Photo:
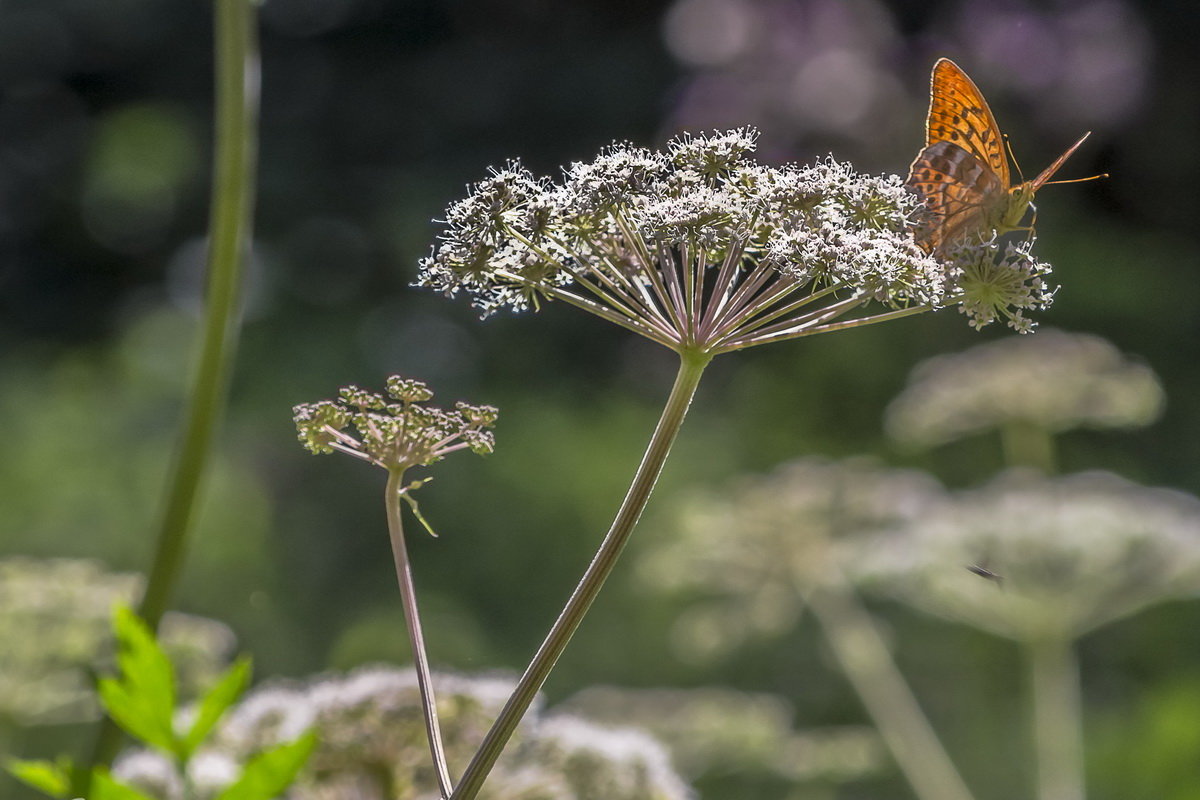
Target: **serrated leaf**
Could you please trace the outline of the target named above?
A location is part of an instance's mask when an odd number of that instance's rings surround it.
[[[237,660],[221,677],[215,685],[208,691],[200,702],[195,718],[182,743],[182,756],[186,759],[198,748],[227,709],[237,700],[249,683],[251,675],[251,661],[247,656]]]
[[[125,784],[116,781],[106,769],[96,768],[93,773],[89,800],[155,800],[155,798]]]
[[[70,768],[64,761],[59,763],[43,760],[22,760],[12,759],[5,762],[5,768],[13,777],[29,786],[55,798],[67,798],[70,786]]]
[[[118,644],[118,677],[99,680],[97,688],[102,702],[110,717],[131,735],[172,755],[178,754],[180,743],[172,724],[175,708],[174,674],[170,661],[144,622],[127,607],[117,607],[114,614],[114,629]]]
[[[272,800],[292,783],[312,752],[317,742],[316,731],[310,731],[295,740],[262,752],[248,762],[238,780],[216,796],[213,800]]]

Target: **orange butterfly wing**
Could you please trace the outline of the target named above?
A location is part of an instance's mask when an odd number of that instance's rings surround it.
[[[926,145],[911,165],[907,183],[921,197],[932,216],[930,223],[916,238],[929,252],[935,252],[961,232],[984,223],[1009,190],[1010,177],[1001,134],[986,100],[972,81],[954,62],[944,58],[935,63],[931,78],[931,101],[926,126]]]
[[[952,61],[942,57],[934,66],[931,78],[931,101],[926,126],[926,147],[942,140],[958,145],[980,160],[994,172],[1004,190],[1009,188],[1011,181],[1001,133],[988,104],[972,80]]]
[[[943,244],[953,240],[959,233],[984,219],[986,208],[1002,190],[999,179],[989,167],[962,147],[952,142],[939,141],[923,149],[911,166],[907,184],[915,190],[922,199],[931,216],[929,224],[917,233],[917,240],[930,252],[939,251]]]
[[[1034,179],[1013,188],[1002,136],[988,104],[972,80],[952,60],[941,58],[934,65],[931,78],[931,100],[926,126],[926,144],[911,166],[907,184],[917,192],[931,213],[930,223],[917,234],[917,240],[929,252],[940,252],[945,244],[971,229],[1004,231],[1017,229],[1035,194],[1087,138],[1087,133]]]

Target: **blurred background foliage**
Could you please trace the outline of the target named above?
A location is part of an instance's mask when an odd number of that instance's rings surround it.
[[[621,498],[671,382],[671,356],[589,317],[552,304],[537,315],[478,322],[467,307],[408,287],[434,239],[433,219],[472,182],[511,156],[546,174],[619,138],[654,145],[679,131],[757,124],[765,161],[810,160],[830,152],[866,171],[903,173],[922,142],[929,67],[938,56],[954,57],[981,85],[1027,174],[1038,171],[1085,129],[1095,133],[1067,167],[1067,178],[1109,171],[1112,178],[1039,194],[1039,250],[1063,287],[1044,324],[1102,336],[1154,369],[1167,397],[1161,420],[1137,431],[1072,430],[1058,439],[1060,470],[1109,469],[1135,481],[1200,493],[1200,279],[1200,113],[1200,11],[1179,0],[947,0],[925,3],[873,0],[574,0],[266,0],[262,8],[263,100],[260,195],[251,282],[232,400],[176,607],[229,624],[262,675],[292,676],[408,657],[381,513],[382,475],[346,459],[312,460],[296,443],[289,408],[351,382],[376,387],[392,372],[428,380],[443,399],[460,397],[502,408],[493,457],[447,460],[421,499],[441,538],[414,536],[412,547],[434,663],[445,670],[521,669],[578,577]],[[0,556],[88,557],[119,573],[144,570],[187,377],[201,288],[211,136],[210,21],[206,4],[145,0],[14,0],[0,6],[0,505]],[[867,719],[809,620],[714,664],[683,658],[670,635],[682,601],[640,589],[631,566],[648,542],[672,535],[671,496],[688,487],[718,491],[733,477],[803,455],[865,455],[931,472],[950,489],[981,485],[1003,466],[998,440],[981,434],[920,454],[889,443],[883,411],[921,359],[1012,335],[997,328],[978,335],[950,311],[724,357],[713,366],[631,552],[546,687],[551,703],[601,683],[627,687],[723,687],[773,699],[770,730],[859,730]],[[1079,641],[1094,797],[1200,798],[1200,637],[1200,603],[1163,604]],[[876,600],[900,663],[980,800],[1024,794],[1029,771],[1018,656],[1002,641]],[[867,740],[850,768],[766,770],[726,763],[699,783],[710,797],[906,797],[910,790]],[[86,726],[7,723],[0,730],[13,754],[37,757],[87,740]]]

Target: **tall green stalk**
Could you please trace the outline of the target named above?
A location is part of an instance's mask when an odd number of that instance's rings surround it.
[[[206,307],[199,353],[175,458],[170,473],[154,556],[138,614],[155,630],[179,578],[203,478],[212,455],[215,434],[227,397],[238,332],[243,269],[251,241],[257,149],[260,72],[256,28],[256,5],[249,0],[214,0],[215,95],[215,141],[208,241]],[[106,719],[97,738],[91,765],[110,764],[119,743],[119,730]]]
[[[608,532],[583,576],[464,773],[452,796],[452,800],[474,800],[496,761],[608,577],[645,507],[685,417],[704,370],[712,356],[706,353],[684,352],[674,384],[657,426],[625,498]]]
[[[875,622],[859,602],[836,568],[828,566],[829,574],[809,595],[808,603],[836,657],[914,792],[922,800],[972,800],[972,796],[940,742],[907,683],[897,667]]]
[[[1011,467],[1033,467],[1048,475],[1056,473],[1055,443],[1051,434],[1043,426],[1026,421],[1012,420],[1002,426],[1001,433],[1005,462]]]
[[[1082,704],[1079,670],[1071,638],[1066,635],[1049,635],[1023,643],[1029,663],[1031,679],[1034,746],[1036,751],[1039,800],[1085,800]]]

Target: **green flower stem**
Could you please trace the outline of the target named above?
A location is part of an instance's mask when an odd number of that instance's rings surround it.
[[[681,427],[703,372],[712,357],[709,353],[685,351],[671,392],[656,428],[626,496],[608,532],[583,576],[464,773],[452,796],[452,800],[474,800],[492,767],[608,577],[646,505],[674,441]]]
[[[1026,642],[1025,647],[1031,671],[1032,705],[1038,782],[1038,799],[1043,800],[1085,800],[1083,756],[1082,709],[1079,672],[1071,638],[1047,636],[1038,640]]]
[[[238,314],[242,283],[241,274],[251,239],[259,100],[259,67],[256,28],[256,5],[249,0],[216,0],[214,17],[215,61],[215,144],[209,230],[207,301],[200,353],[187,406],[181,439],[171,471],[154,557],[139,612],[151,628],[156,630],[180,573],[201,482],[211,455],[215,431],[226,399],[238,331]],[[108,765],[115,754],[120,738],[118,729],[107,719],[101,726],[90,765]],[[86,795],[86,786],[72,794]]]
[[[972,800],[972,796],[941,744],[903,677],[896,666],[875,623],[839,575],[833,574],[809,594],[808,603],[836,657],[914,792],[922,800]]]
[[[437,776],[441,797],[446,798],[450,796],[452,788],[438,717],[437,708],[417,604],[415,589],[403,534],[401,507],[401,495],[404,490],[403,469],[390,469],[386,490],[386,503],[389,532],[395,567],[421,698],[427,737]]]
[[[182,442],[173,469],[156,552],[139,612],[153,630],[164,612],[181,567],[201,481],[213,449],[214,434],[226,400],[238,332],[243,265],[250,249],[257,150],[257,124],[259,104],[259,64],[255,26],[255,4],[249,0],[217,0],[215,22],[216,102],[214,176],[211,201],[208,257],[207,307],[199,362],[189,403]]]
[[[1053,437],[1045,428],[1035,423],[1020,421],[1010,421],[1002,427],[1001,432],[1005,461],[1010,466],[1024,466],[1033,467],[1048,475],[1056,473],[1055,445]]]

